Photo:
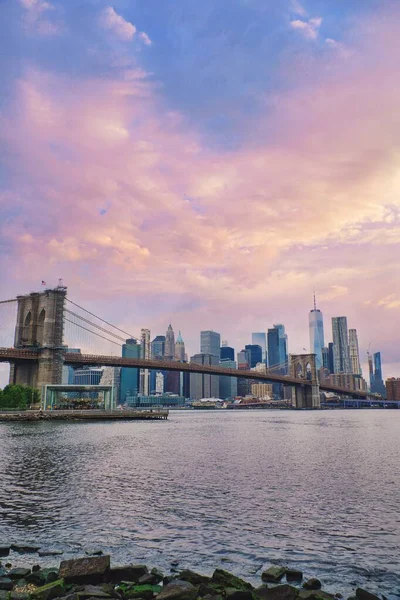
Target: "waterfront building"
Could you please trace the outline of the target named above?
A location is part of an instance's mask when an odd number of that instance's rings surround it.
[[[227,345],[222,345],[220,349],[220,359],[223,360],[228,360],[235,361],[235,353],[234,348],[231,347]]]
[[[76,369],[74,373],[74,378],[73,385],[99,385],[103,374],[103,368],[86,367],[81,369]]]
[[[161,335],[157,335],[151,343],[151,355],[153,359],[157,360],[161,360],[164,356],[165,352],[165,348],[166,336]]]
[[[386,384],[387,400],[390,401],[400,401],[400,378],[390,378],[386,380]]]
[[[191,373],[190,376],[190,398],[198,400],[204,398],[217,398],[219,395],[219,376],[205,374]],[[213,354],[199,353],[190,358],[191,363],[202,365],[219,366],[219,358]]]
[[[179,331],[178,337],[175,344],[175,356],[176,360],[181,361],[185,361],[186,357],[185,352],[185,346],[184,341],[181,335],[181,332]]]
[[[150,329],[141,329],[141,358],[145,360],[150,360],[151,356],[150,335]],[[140,394],[145,396],[149,395],[150,388],[150,384],[149,369],[140,369]]]
[[[166,332],[165,341],[165,347],[164,354],[167,359],[174,359],[175,357],[175,338],[173,329],[170,323],[169,325]]]
[[[120,384],[120,403],[125,404],[127,396],[137,395],[139,390],[139,369],[133,368],[121,367]],[[125,344],[122,345],[122,357],[127,358],[140,358],[141,348],[140,344],[138,344],[136,339],[127,339]]]
[[[262,400],[268,400],[273,398],[273,385],[266,383],[255,383],[251,385],[251,394],[255,397]]]
[[[382,371],[381,352],[377,352],[373,354],[374,372],[373,384],[371,387],[371,392],[379,394],[383,397],[386,397],[386,390],[383,379]]]
[[[73,366],[64,364],[62,368],[62,377],[61,384],[66,385],[66,384],[71,385],[73,384],[74,380],[74,376],[75,370]],[[81,353],[81,350],[76,348],[67,348],[66,351],[68,353]]]
[[[360,376],[349,373],[337,373],[333,374],[329,374],[327,378],[324,381],[329,383],[329,385],[336,386],[354,391],[367,391],[367,382]]]
[[[238,394],[237,378],[233,377],[225,376],[219,376],[219,397],[222,399],[231,399],[235,398]],[[226,368],[237,369],[237,364],[234,360],[226,359],[220,359],[219,365]]]
[[[220,349],[221,345],[220,340],[220,334],[211,330],[200,331],[200,353],[212,355],[220,358]]]
[[[120,385],[121,367],[105,367],[99,384],[102,386],[108,386],[112,387],[113,391],[113,399],[114,405],[118,404],[120,399]]]
[[[266,333],[264,332],[254,332],[256,333],[252,333],[252,345],[258,345],[261,347],[262,351],[262,362],[266,363],[267,361],[267,346]]]
[[[351,367],[351,372],[356,375],[361,375],[362,373],[360,363],[358,338],[356,329],[349,329],[349,351]]]
[[[154,394],[155,395],[141,396],[143,395],[129,396],[127,398],[127,405],[134,408],[154,408],[181,407],[185,405],[185,397],[173,394],[164,394],[160,395]]]
[[[351,369],[349,349],[348,331],[347,322],[347,317],[343,316],[339,317],[333,317],[332,320],[333,345],[334,363],[334,373],[351,373]]]
[[[309,327],[310,349],[310,353],[315,354],[316,356],[316,366],[317,370],[324,366],[323,361],[322,351],[324,347],[324,337],[323,316],[322,312],[316,308],[315,294],[314,296],[314,308],[310,311],[309,316]]]

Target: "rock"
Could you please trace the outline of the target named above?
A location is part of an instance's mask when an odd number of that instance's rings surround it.
[[[32,571],[33,573],[37,572],[41,570],[41,566],[39,565],[33,565],[32,567]]]
[[[218,584],[210,582],[210,583],[205,584],[201,584],[198,591],[198,596],[202,597],[211,596],[215,597],[224,595],[225,593],[224,587]]]
[[[321,581],[315,578],[312,578],[308,580],[303,584],[303,588],[306,590],[320,590],[322,586]]]
[[[85,600],[92,597],[99,598],[110,598],[112,597],[110,593],[106,592],[102,586],[97,586],[89,585],[84,587],[84,589],[77,592],[76,594],[78,599]]]
[[[175,567],[179,566],[179,561],[173,561],[169,564],[174,567]]]
[[[278,583],[283,577],[286,571],[287,570],[283,567],[277,566],[271,566],[271,567],[264,571],[263,571],[261,576],[263,581],[275,583]]]
[[[2,545],[4,544],[0,545],[0,556],[3,557],[8,556],[10,551],[10,545]]]
[[[196,596],[199,588],[186,581],[179,580],[175,580],[163,587],[161,592],[157,596],[157,600],[194,600]]]
[[[139,583],[141,584],[145,584],[156,585],[162,581],[164,576],[153,573],[146,573],[139,578]]]
[[[138,583],[140,578],[148,572],[147,566],[143,565],[126,565],[128,566],[115,567],[111,568],[107,574],[107,581],[115,583],[119,583],[124,580],[126,580],[134,583]],[[101,556],[97,559],[91,559],[94,560],[100,560]]]
[[[8,577],[14,580],[18,580],[24,578],[31,573],[31,570],[27,568],[14,568],[8,572]]]
[[[254,594],[258,599],[262,600],[267,597],[268,591],[269,589],[267,585],[262,585],[254,590]]]
[[[179,573],[179,579],[190,583],[193,585],[208,584],[211,580],[211,578],[207,576],[202,575],[190,570],[184,570]]]
[[[109,574],[110,570],[110,555],[105,556],[81,558],[62,561],[60,565],[59,576],[64,579],[66,583],[99,583],[105,581]]]
[[[10,592],[5,590],[0,590],[0,600],[8,600],[8,599]]]
[[[97,548],[89,548],[85,549],[85,554],[86,554],[90,556],[99,556],[103,555],[103,551],[101,549]]]
[[[34,571],[32,567],[32,573],[26,576],[26,581],[35,585],[42,586],[48,583],[51,583],[58,580],[60,578],[58,569],[52,568],[47,568],[36,570]]]
[[[40,549],[40,545],[28,544],[12,544],[10,549],[18,553],[35,553]]]
[[[303,577],[303,575],[302,571],[294,569],[286,569],[286,579],[288,582],[291,581],[301,581]]]
[[[264,596],[265,600],[293,600],[297,599],[299,592],[297,588],[288,584],[279,585],[268,589],[268,593]]]
[[[356,591],[356,598],[359,600],[380,600],[380,598],[376,595],[362,588],[357,588]]]
[[[11,591],[8,600],[29,600],[30,596],[29,593],[23,592],[19,592]]]
[[[59,579],[59,580],[47,584],[43,586],[36,589],[31,595],[32,600],[52,600],[61,596],[65,593],[64,579]]]
[[[224,570],[220,569],[216,569],[213,574],[211,581],[216,583],[224,587],[229,588],[227,587],[242,590],[248,590],[246,589],[254,590],[253,586],[249,583],[238,577]]]
[[[158,595],[162,590],[161,586],[155,585],[145,584],[133,585],[129,590],[124,593],[124,597],[128,599],[132,599],[134,598],[146,600],[152,600],[152,598]]]
[[[41,549],[38,551],[38,555],[41,557],[54,556],[58,556],[63,554],[63,550],[59,549],[54,549],[50,548],[48,549]]]
[[[254,600],[254,598],[252,590],[248,589],[249,590],[240,590],[232,588],[226,588],[225,593],[225,597],[230,600]]]
[[[0,590],[8,590],[6,591],[12,590],[13,586],[14,585],[12,580],[10,578],[6,577],[0,577]]]
[[[7,576],[7,570],[5,568],[1,567],[0,568],[0,577],[4,577]]]

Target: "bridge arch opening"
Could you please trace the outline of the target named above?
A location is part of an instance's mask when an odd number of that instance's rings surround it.
[[[306,379],[311,381],[312,379],[312,371],[310,363],[308,362],[306,365]]]
[[[37,331],[36,340],[39,345],[43,345],[44,329],[44,325],[46,313],[44,307],[40,312],[37,324]]]
[[[296,371],[295,376],[297,379],[303,379],[303,374],[302,365],[300,364],[299,363],[296,367]]]
[[[21,343],[26,344],[31,343],[32,331],[32,314],[30,310],[26,315],[23,323],[24,323],[22,330]]]

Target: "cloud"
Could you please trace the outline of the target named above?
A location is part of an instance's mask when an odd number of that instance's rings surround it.
[[[25,9],[24,24],[25,30],[30,33],[38,34],[44,36],[53,36],[59,34],[62,28],[60,22],[54,22],[45,17],[45,13],[49,11],[55,11],[54,5],[44,0],[19,0],[21,5]]]
[[[152,45],[152,42],[148,35],[144,32],[139,32],[139,37],[143,42],[144,44],[149,46]]]
[[[382,306],[385,308],[389,309],[393,309],[400,308],[400,298],[394,293],[392,293],[379,300],[377,303],[378,306]]]
[[[305,9],[299,1],[300,0],[291,0],[290,5],[290,10],[294,13],[301,16],[305,16],[307,14]]]
[[[291,28],[300,31],[307,39],[316,40],[319,34],[319,29],[322,23],[322,18],[318,17],[319,18],[314,18],[307,20],[309,21],[304,21],[299,19],[290,21]]]
[[[133,24],[126,20],[114,10],[114,8],[108,5],[102,12],[100,18],[100,22],[103,27],[111,31],[118,37],[122,40],[127,41],[132,40],[136,32],[136,28]]]

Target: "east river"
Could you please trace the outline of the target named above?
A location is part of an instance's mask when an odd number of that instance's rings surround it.
[[[168,422],[19,423],[0,424],[0,542],[39,542],[42,546],[62,548],[66,557],[80,554],[85,546],[99,547],[112,554],[113,563],[142,562],[168,570],[172,561],[207,574],[219,566],[258,583],[262,568],[276,563],[302,569],[305,575],[320,577],[325,590],[349,594],[356,584],[391,598],[400,598],[400,410],[377,410],[305,412],[275,411],[171,411]],[[18,558],[29,565],[38,559]]]

